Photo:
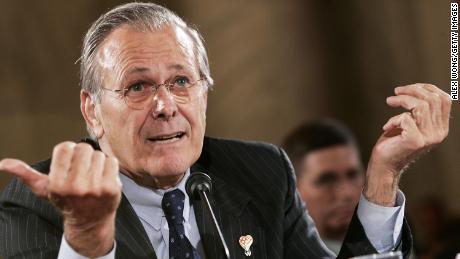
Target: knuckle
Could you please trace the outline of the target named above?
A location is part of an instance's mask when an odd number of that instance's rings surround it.
[[[427,101],[434,105],[438,105],[441,101],[441,98],[439,94],[437,93],[432,93],[427,96]]]
[[[115,157],[110,157],[106,159],[106,165],[107,169],[112,170],[117,169],[118,171],[118,159],[114,158]]]
[[[437,93],[433,93],[431,96],[433,103],[436,103],[434,104],[438,105],[442,103],[442,97],[441,95]]]
[[[437,92],[434,92],[430,95],[435,99],[437,100],[441,99],[441,95]]]
[[[444,91],[442,90],[441,90],[437,92],[439,93],[438,94],[440,98],[443,102],[447,101],[451,101],[450,95]]]
[[[75,196],[84,196],[88,194],[89,190],[88,186],[85,184],[80,183],[79,181],[75,181],[71,183],[69,187],[69,191]]]
[[[436,88],[440,90],[437,92],[439,96],[440,99],[444,102],[448,102],[450,103],[452,101],[449,94],[446,92],[438,88]]]
[[[423,83],[424,86],[428,88],[433,89],[433,90],[437,88],[434,84],[427,83]]]
[[[420,101],[420,109],[427,110],[425,109],[429,109],[430,106],[429,103],[430,102],[432,101],[432,97],[427,97],[428,100],[426,101]]]
[[[53,154],[54,156],[58,156],[70,154],[72,153],[74,148],[76,144],[75,143],[70,141],[65,141],[67,142],[62,142],[56,145],[53,150]]]
[[[426,96],[426,101],[431,102],[435,100],[436,98],[436,93],[431,93],[427,95]]]
[[[93,152],[93,149],[89,144],[85,143],[78,143],[77,145],[76,143],[75,149],[74,147],[76,153],[89,153]]]
[[[105,154],[103,152],[99,151],[94,151],[92,155],[94,160],[101,161],[105,161]]]
[[[113,164],[114,165],[118,165],[118,159],[114,157],[109,157],[108,159],[109,163]]]

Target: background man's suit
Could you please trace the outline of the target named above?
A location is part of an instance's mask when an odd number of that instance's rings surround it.
[[[191,167],[191,173],[201,171],[211,176],[213,183],[211,202],[229,248],[232,258],[320,258],[331,257],[322,243],[311,219],[306,213],[299,197],[296,193],[293,169],[284,152],[273,145],[251,142],[223,140],[205,137],[201,158]],[[12,258],[56,258],[58,253],[63,232],[62,218],[57,210],[48,202],[38,198],[22,183],[15,179],[6,187],[0,199],[0,254]],[[156,258],[155,253],[142,225],[126,197],[122,194],[122,199],[116,215],[116,239],[117,245],[116,258]],[[377,253],[366,237],[362,226],[355,214],[338,258],[346,258],[358,254]],[[210,229],[211,225],[200,202],[194,202],[193,205],[200,234],[208,259],[222,257],[217,240],[217,234]],[[398,245],[406,256],[409,252],[412,242],[409,226],[405,221],[402,232],[402,242]],[[246,257],[239,243],[239,238],[244,235],[251,235],[254,240],[251,257]],[[50,159],[32,166],[45,174],[49,171]]]

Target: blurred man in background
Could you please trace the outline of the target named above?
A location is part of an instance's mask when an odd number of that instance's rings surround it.
[[[296,172],[298,189],[300,194],[317,226],[320,235],[328,248],[338,253],[350,222],[355,208],[360,198],[364,182],[364,174],[358,148],[353,134],[343,125],[333,120],[325,119],[304,123],[293,130],[286,138],[283,145],[293,163]]]

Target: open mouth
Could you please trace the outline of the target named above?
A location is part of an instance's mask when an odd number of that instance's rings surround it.
[[[157,143],[167,143],[176,141],[180,139],[185,136],[185,132],[176,132],[176,133],[165,135],[161,135],[149,138],[147,139],[150,141]]]

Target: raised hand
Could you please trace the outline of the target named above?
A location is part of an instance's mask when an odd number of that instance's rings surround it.
[[[118,161],[114,158],[107,157],[102,152],[93,150],[91,146],[85,143],[63,142],[54,147],[49,175],[45,175],[35,170],[22,161],[15,159],[3,159],[0,163],[0,171],[4,171],[17,177],[27,185],[36,195],[49,200],[54,206],[62,212],[64,223],[64,234],[67,241],[79,254],[89,257],[98,257],[106,254],[112,249],[115,229],[115,214],[121,198],[121,183],[119,177]]]
[[[395,88],[395,96],[387,97],[387,104],[392,107],[401,107],[409,111],[393,117],[383,126],[383,132],[373,149],[369,163],[364,194],[368,199],[378,204],[386,206],[393,206],[394,204],[400,176],[404,169],[421,154],[443,141],[447,136],[449,129],[449,119],[451,107],[451,100],[449,95],[433,85],[427,84],[414,84]]]

